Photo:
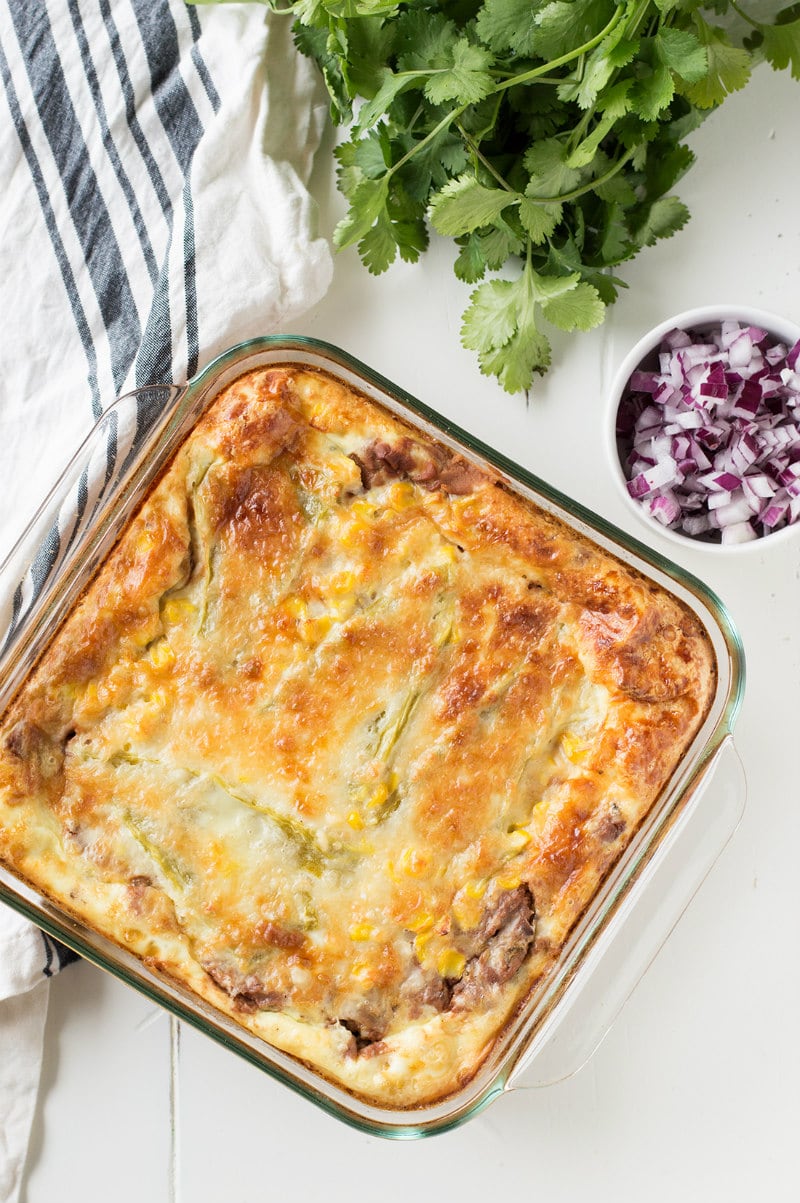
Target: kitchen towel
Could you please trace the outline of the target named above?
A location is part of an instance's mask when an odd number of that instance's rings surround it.
[[[290,20],[253,3],[195,8],[175,0],[3,0],[0,12],[0,162],[4,166],[0,211],[0,466],[4,500],[0,521],[1,559],[70,454],[114,397],[132,388],[187,379],[231,342],[283,329],[324,295],[332,274],[330,250],[315,228],[315,207],[306,187],[326,118],[324,93],[314,67],[293,47]],[[0,905],[0,1203],[18,1200],[39,1072],[49,978],[64,962],[64,950]],[[0,616],[0,647],[5,643],[76,529],[74,512],[67,525],[57,521],[32,565],[11,590]],[[111,428],[106,453],[110,472],[117,452]],[[143,426],[153,405],[150,395],[140,414]]]

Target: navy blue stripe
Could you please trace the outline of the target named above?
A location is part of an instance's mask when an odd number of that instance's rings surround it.
[[[219,95],[215,87],[207,66],[196,44],[191,49],[191,56],[214,112],[218,111],[221,103]],[[186,4],[186,10],[194,42],[198,42],[202,34],[200,19],[194,6]]]
[[[88,465],[83,471],[79,480],[76,498],[76,505],[72,528],[67,537],[62,531],[62,540],[65,554],[72,546],[80,532],[82,520],[88,503]]]
[[[142,440],[161,415],[164,407],[164,393],[160,387],[144,389],[137,397],[137,430],[135,446],[137,450]]]
[[[57,519],[51,526],[38,549],[31,565],[30,572],[35,595],[38,595],[43,585],[47,579],[59,554],[61,547],[61,538]]]
[[[136,99],[120,38],[110,9],[109,0],[99,0],[99,8],[105,24],[111,50],[117,70],[123,96],[128,127],[139,151],[160,205],[165,216],[169,219],[172,213],[172,203],[162,175],[139,122],[136,107]]]
[[[101,414],[101,401],[98,383],[97,360],[90,328],[80,300],[74,275],[58,229],[58,225],[45,182],[22,113],[3,48],[0,44],[0,68],[14,126],[27,162],[59,269],[88,364],[87,379],[90,391],[93,414],[96,420]]]
[[[141,339],[141,328],[132,291],[108,211],[102,197],[74,109],[51,28],[45,9],[17,0],[11,6],[11,13],[40,119],[62,181],[71,217],[97,299],[101,317],[108,333],[114,387],[121,387]]]
[[[152,427],[162,414],[164,407],[164,392],[161,386],[156,385],[152,387],[146,386],[138,390],[136,396],[137,418],[136,431],[126,456],[119,469],[119,477],[124,479],[132,464],[141,451],[142,445]]]
[[[172,243],[172,230],[169,238],[161,273],[155,292],[153,301],[136,362],[136,382],[138,387],[170,382],[172,378],[172,335],[169,290],[169,261]]]
[[[161,121],[183,174],[187,176],[193,153],[204,130],[191,96],[177,68],[180,60],[180,50],[177,29],[167,0],[130,0],[141,34],[150,71],[152,96]]]
[[[59,971],[63,970],[69,964],[74,963],[80,960],[78,954],[58,941],[54,941],[55,952],[58,960],[58,967]]]
[[[105,149],[130,211],[151,280],[155,281],[158,269],[155,256],[142,213],[132,185],[113,140],[98,79],[94,66],[77,0],[68,0],[68,5],[81,56],[84,72],[93,100]]]
[[[199,356],[199,325],[196,280],[196,248],[195,243],[193,202],[188,178],[184,190],[184,209],[185,213],[184,236],[184,288],[187,342],[187,377],[191,378],[197,371]]]
[[[79,481],[78,490],[76,512],[76,521],[80,522],[85,511],[88,500],[88,466],[82,473]]]
[[[13,637],[15,631],[19,621],[22,605],[23,593],[22,584],[20,583],[15,590],[12,603],[12,613],[2,645],[0,652],[4,654]]]
[[[117,458],[118,448],[118,418],[117,413],[112,411],[108,417],[109,430],[107,436],[107,440],[106,453],[107,457],[106,472],[104,484],[104,489],[108,484],[114,472]]]
[[[53,975],[53,971],[52,967],[54,955],[54,946],[50,939],[44,932],[40,931],[40,934],[44,947],[46,958],[45,964],[42,971],[44,976],[48,978]]]

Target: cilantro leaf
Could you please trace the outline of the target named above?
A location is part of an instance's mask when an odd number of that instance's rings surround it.
[[[483,283],[473,292],[463,318],[461,335],[464,346],[477,352],[481,371],[495,376],[508,392],[524,391],[530,388],[534,374],[544,372],[551,364],[550,340],[537,328],[537,310],[553,324],[568,331],[590,329],[603,319],[604,306],[593,286],[580,281],[578,273],[556,277],[541,275],[526,265],[517,280],[494,280]]]
[[[553,0],[536,14],[536,30],[533,41],[534,52],[543,59],[557,59],[575,47],[580,46],[599,34],[608,23],[615,7],[613,0]]]
[[[403,91],[411,87],[420,86],[420,81],[416,78],[396,74],[384,68],[380,73],[378,87],[373,98],[363,105],[354,128],[359,132],[369,128],[374,125],[389,107],[394,99]]]
[[[600,144],[609,133],[617,119],[613,113],[605,113],[592,131],[575,149],[569,156],[568,162],[571,167],[577,168],[588,167],[593,163]]]
[[[599,95],[617,71],[628,64],[637,53],[638,43],[622,38],[622,27],[600,43],[589,55],[578,80],[559,87],[559,96],[563,101],[576,100],[580,107],[585,110],[591,109],[597,101]]]
[[[527,392],[532,385],[534,374],[543,375],[550,367],[552,360],[552,349],[548,337],[534,328],[523,327],[515,332],[504,347],[488,350],[478,355],[479,368],[483,374],[496,376],[502,387],[509,393]]]
[[[663,63],[679,77],[689,83],[698,83],[708,72],[708,53],[695,34],[689,30],[668,27],[661,30],[656,36],[656,51]]]
[[[469,305],[463,316],[462,341],[465,347],[483,353],[506,346],[518,326],[517,305],[518,284],[504,280],[492,280],[483,284],[471,294]]]
[[[682,90],[689,100],[700,108],[711,108],[721,103],[727,95],[745,86],[751,75],[751,58],[747,51],[732,45],[723,31],[709,25],[696,15],[699,38],[706,51],[708,63],[707,73],[700,79]]]
[[[396,0],[324,0],[324,6],[331,15],[340,18],[354,18],[379,14],[385,14],[397,9],[398,6]]]
[[[479,38],[493,50],[497,52],[508,50],[521,57],[529,55],[533,52],[534,40],[536,30],[535,15],[539,6],[529,0],[485,0],[477,15],[476,27]]]
[[[428,71],[438,68],[446,68],[451,62],[455,44],[459,37],[457,27],[442,12],[426,12],[420,9],[412,8],[399,17],[397,49],[398,66],[401,71],[419,70]]]
[[[467,283],[475,283],[485,275],[487,264],[483,253],[479,234],[472,232],[462,242],[459,254],[454,263],[454,271],[457,278]]]
[[[605,307],[596,290],[592,285],[584,282],[578,282],[568,290],[551,299],[542,302],[542,312],[546,319],[555,326],[567,333],[576,330],[587,331],[602,323],[605,313]]]
[[[789,68],[793,78],[800,81],[800,19],[783,24],[779,23],[762,28],[763,40],[761,48],[764,57],[776,70]]]
[[[397,246],[392,230],[391,222],[385,210],[379,213],[376,223],[361,239],[358,244],[358,250],[363,262],[371,274],[378,274],[386,270],[396,258]]]
[[[522,224],[534,245],[542,244],[552,235],[562,216],[563,206],[558,203],[544,204],[523,196],[519,204],[519,212]]]
[[[352,101],[345,74],[335,48],[330,44],[329,31],[317,26],[306,26],[301,24],[295,26],[295,41],[300,52],[315,60],[320,70],[330,97],[331,120],[338,125],[352,118]]]
[[[669,237],[684,226],[689,218],[689,212],[685,205],[674,197],[662,197],[649,206],[644,220],[635,231],[636,243],[641,246],[651,245],[660,239]]]
[[[630,94],[631,102],[641,119],[647,122],[654,121],[658,116],[670,103],[675,93],[675,86],[671,72],[668,67],[662,65],[640,79],[632,89]]]
[[[388,199],[389,176],[385,175],[378,179],[363,178],[354,189],[351,199],[350,208],[346,216],[337,226],[334,232],[334,242],[340,249],[359,242],[366,236],[373,225],[380,217]]]
[[[435,229],[442,235],[456,237],[460,236],[492,223],[515,199],[514,195],[497,188],[486,188],[474,176],[464,175],[447,184],[432,200],[430,208],[430,219]]]
[[[511,257],[522,253],[525,243],[501,217],[492,229],[480,233],[480,243],[487,267],[492,270],[499,270],[507,261]]]
[[[494,80],[489,70],[493,62],[493,56],[486,48],[470,43],[467,38],[460,38],[452,48],[452,64],[449,69],[440,68],[430,76],[425,85],[425,94],[432,103],[437,104],[453,101],[460,105],[474,104],[485,98],[494,89]]]
[[[556,197],[575,188],[582,178],[581,172],[569,163],[566,148],[560,140],[554,138],[535,143],[523,155],[523,164],[530,174],[530,180],[526,188],[526,195],[530,197]]]

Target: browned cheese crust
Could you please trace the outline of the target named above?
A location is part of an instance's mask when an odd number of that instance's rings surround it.
[[[73,914],[257,1034],[359,1096],[395,1108],[444,1098],[474,1075],[513,1012],[535,994],[602,881],[670,778],[707,711],[716,679],[713,653],[703,628],[676,599],[456,455],[320,371],[291,366],[252,371],[218,396],[140,509],[4,718],[0,740],[0,855],[10,868]]]

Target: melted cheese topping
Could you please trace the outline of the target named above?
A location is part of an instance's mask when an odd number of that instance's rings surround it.
[[[608,870],[670,776],[707,709],[714,678],[713,656],[702,628],[674,599],[453,455],[321,372],[293,367],[252,372],[219,396],[144,504],[4,719],[0,757],[0,853],[7,864],[64,907],[255,1032],[360,1096],[394,1106],[412,1106],[448,1095],[473,1076],[513,1009],[532,997]]]

